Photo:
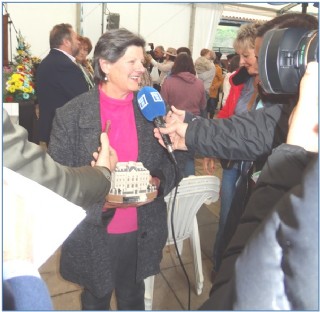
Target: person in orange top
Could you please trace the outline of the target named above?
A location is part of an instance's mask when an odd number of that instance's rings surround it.
[[[221,85],[223,82],[223,75],[221,66],[218,63],[214,62],[216,70],[216,73],[212,81],[211,85],[209,89],[209,94],[210,98],[208,100],[207,105],[207,109],[209,116],[208,116],[211,120],[214,116],[217,105],[219,97],[219,89]]]

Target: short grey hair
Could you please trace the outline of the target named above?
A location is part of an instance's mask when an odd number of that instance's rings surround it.
[[[142,47],[144,50],[145,44],[145,40],[141,37],[135,34],[124,28],[121,28],[108,31],[101,36],[98,41],[95,47],[94,52],[93,58],[94,76],[95,83],[98,84],[105,79],[105,73],[101,69],[99,60],[103,59],[111,63],[115,63],[124,55],[126,51],[129,46],[135,46]]]

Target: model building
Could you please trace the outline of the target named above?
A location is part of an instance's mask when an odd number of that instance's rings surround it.
[[[150,183],[150,172],[145,168],[141,162],[136,162],[131,161],[127,162],[118,162],[115,169],[112,173],[111,178],[111,186],[109,194],[107,198],[109,202],[119,203],[142,202],[153,199],[157,196],[157,190],[155,186]]]

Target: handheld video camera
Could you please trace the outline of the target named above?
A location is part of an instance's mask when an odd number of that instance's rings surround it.
[[[148,43],[149,47],[150,45],[150,50],[145,52],[148,54],[151,54],[152,55],[154,48],[154,44],[152,43]]]
[[[306,67],[309,62],[319,60],[318,39],[318,31],[314,30],[310,31],[302,28],[286,28],[282,29],[276,29],[268,31],[264,36],[262,45],[259,54],[259,73],[262,86],[265,92],[271,94],[297,94],[298,92],[300,81],[306,70]]]

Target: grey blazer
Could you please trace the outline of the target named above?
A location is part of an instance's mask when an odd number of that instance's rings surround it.
[[[84,286],[97,296],[103,296],[110,288],[110,278],[111,274],[110,265],[110,251],[108,247],[108,235],[105,230],[106,223],[102,210],[104,202],[100,203],[90,207],[84,220],[69,237],[63,245],[60,266],[60,272],[64,278]],[[49,152],[54,159],[62,164],[72,166],[80,166],[91,163],[92,153],[98,148],[101,129],[99,94],[98,89],[96,88],[75,98],[62,107],[57,109],[53,124],[49,147]],[[167,211],[163,196],[159,196],[156,200],[144,206],[138,207],[138,252],[137,275],[138,280],[158,273],[163,250],[167,236]],[[160,177],[163,195],[167,194],[174,186],[175,180],[174,169],[167,152],[157,141],[153,135],[153,124],[143,117],[137,105],[135,96],[133,103],[138,136],[138,158],[150,172],[152,176]]]

